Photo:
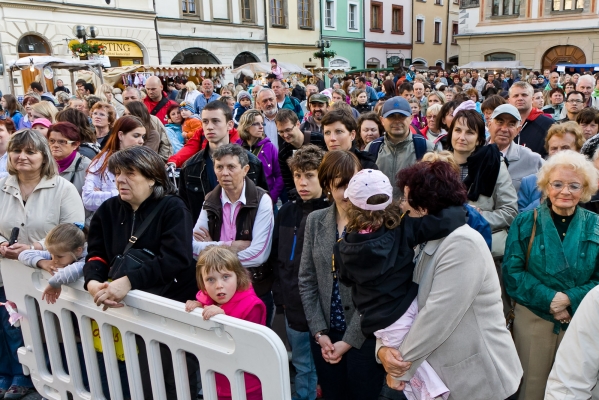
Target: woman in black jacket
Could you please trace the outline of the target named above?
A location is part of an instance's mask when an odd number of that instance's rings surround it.
[[[125,306],[121,302],[130,290],[135,289],[145,291],[181,302],[194,297],[196,292],[195,263],[192,254],[192,237],[193,225],[190,213],[181,198],[167,195],[175,194],[175,188],[168,180],[162,159],[152,150],[143,146],[136,146],[116,152],[109,158],[108,169],[114,174],[119,195],[104,202],[96,212],[91,221],[88,239],[88,254],[84,268],[85,287],[98,305],[106,308],[116,308]],[[122,255],[132,235],[138,237],[130,251],[143,253],[141,267],[123,274],[116,274],[117,258]],[[177,399],[172,365],[169,349],[161,343],[160,348],[167,395],[167,399]],[[141,338],[137,337],[145,399],[152,398],[150,376],[146,360],[146,347]],[[191,394],[197,392],[196,372],[198,368],[197,358],[188,355],[187,360]],[[141,235],[138,230],[157,207],[161,207]],[[114,280],[107,282],[109,277]]]

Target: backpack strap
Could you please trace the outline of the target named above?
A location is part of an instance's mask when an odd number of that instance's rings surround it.
[[[424,155],[426,154],[427,150],[427,145],[426,140],[423,136],[416,134],[414,135],[413,136],[413,142],[415,150],[415,152],[417,160],[421,160]]]
[[[81,163],[83,158],[83,156],[79,155],[79,157],[76,163],[73,171],[71,175],[71,177],[69,181],[72,183],[74,183],[75,178],[77,170]]]
[[[163,209],[171,195],[167,195],[159,202],[148,216],[137,229],[131,237],[122,254],[123,256],[127,253],[149,226],[155,218],[159,212]]]
[[[382,146],[384,139],[383,135],[370,143],[370,145],[368,149],[368,153],[370,154],[374,157],[375,161],[377,160],[379,151],[381,146]]]

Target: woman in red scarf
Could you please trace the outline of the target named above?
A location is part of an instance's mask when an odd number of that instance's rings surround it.
[[[52,154],[59,167],[59,175],[73,184],[81,196],[83,185],[85,181],[86,172],[91,160],[86,157],[79,154],[78,149],[82,139],[79,129],[73,124],[69,122],[59,122],[50,126],[48,130],[48,140]]]

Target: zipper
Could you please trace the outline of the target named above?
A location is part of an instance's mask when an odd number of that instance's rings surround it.
[[[203,175],[206,165],[205,161],[202,168],[202,169],[200,173],[200,183],[205,197],[208,193],[206,192],[204,187],[203,184],[202,173]]]
[[[134,211],[133,214],[133,218],[131,232],[131,236],[133,237],[135,225],[136,215],[136,211]]]
[[[294,227],[294,235],[292,249],[290,259],[290,261],[293,261],[294,259],[295,250],[297,241],[297,227]]]

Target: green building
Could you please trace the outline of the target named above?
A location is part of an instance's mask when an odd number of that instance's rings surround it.
[[[323,40],[327,40],[331,42],[331,46],[328,50],[333,50],[337,53],[335,57],[325,61],[325,66],[329,67],[363,69],[365,60],[364,31],[364,0],[321,0],[321,35]]]

